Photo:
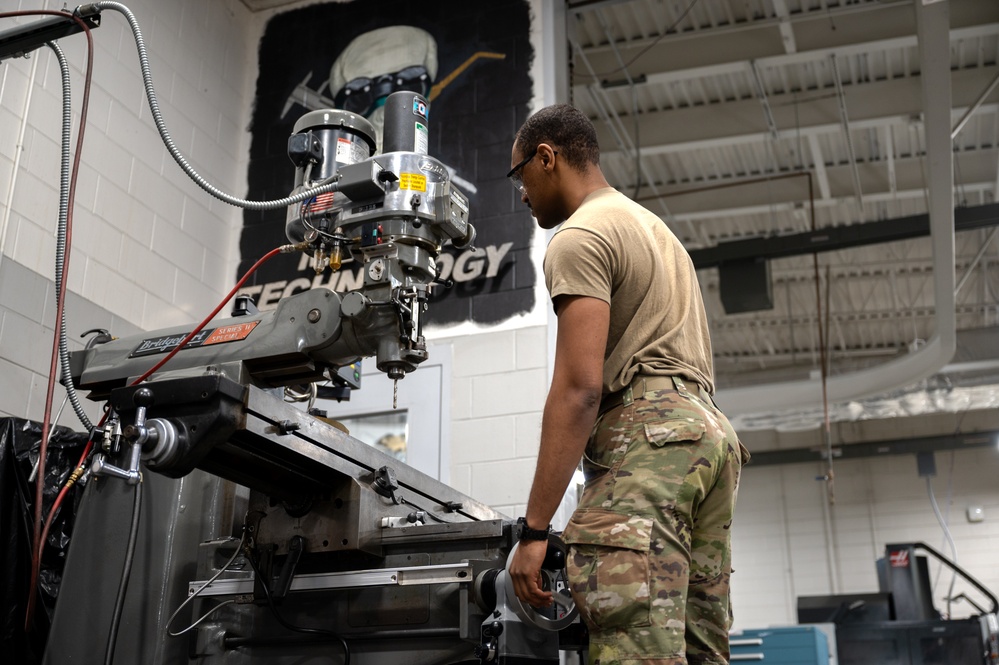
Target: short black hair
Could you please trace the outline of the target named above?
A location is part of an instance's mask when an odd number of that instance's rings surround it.
[[[595,129],[591,121],[578,109],[568,104],[555,104],[541,109],[528,118],[517,133],[515,141],[523,155],[527,155],[542,143],[550,143],[570,166],[578,170],[583,170],[592,165],[599,165],[600,153]]]

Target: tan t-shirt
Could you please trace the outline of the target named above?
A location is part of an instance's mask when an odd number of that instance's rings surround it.
[[[635,375],[677,375],[700,384],[710,392],[714,393],[712,354],[706,315],[694,267],[685,249],[660,218],[612,188],[603,188],[588,195],[578,209],[563,224],[549,243],[544,262],[546,284],[552,298],[562,295],[577,295],[597,298],[610,304],[610,325],[604,360],[603,389],[605,393],[615,392],[629,385]]]

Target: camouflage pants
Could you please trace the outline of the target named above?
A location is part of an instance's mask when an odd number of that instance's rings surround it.
[[[649,391],[640,377],[624,392],[623,403],[601,415],[595,425],[583,460],[586,482],[581,500],[562,537],[570,547],[567,568],[573,597],[590,632],[590,665],[643,665],[724,664],[729,662],[728,633],[732,618],[729,597],[731,566],[730,531],[741,468],[749,456],[724,415],[693,385],[663,377]]]

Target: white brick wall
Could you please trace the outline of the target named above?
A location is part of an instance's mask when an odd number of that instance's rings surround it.
[[[533,475],[540,434],[540,419],[547,391],[547,330],[543,325],[516,330],[473,334],[435,340],[435,343],[450,343],[454,350],[454,376],[452,384],[451,477],[456,488],[512,517],[523,514]]]
[[[100,27],[94,30],[94,71],[77,189],[68,277],[67,324],[71,348],[79,348],[78,333],[99,325],[120,334],[201,320],[234,283],[242,211],[214,201],[184,174],[162,144],[145,97],[135,45],[125,16],[105,9]],[[55,307],[53,288],[59,187],[62,87],[57,60],[49,48],[40,48],[23,60],[6,60],[0,70],[0,268],[8,279],[28,279],[24,294],[9,288],[0,293],[0,373],[4,378],[0,414],[41,419],[52,342]],[[255,49],[259,22],[239,0],[131,0],[126,3],[139,21],[148,50],[151,71],[163,118],[177,146],[207,181],[236,196],[244,196],[250,103],[256,72]],[[74,153],[86,62],[86,37],[81,34],[59,40],[71,68]],[[22,0],[20,9],[62,8],[62,3]],[[5,19],[4,28],[29,21]],[[64,392],[57,387],[57,407]]]
[[[78,189],[69,277],[70,288],[113,313],[146,328],[190,321],[211,310],[233,279],[237,246],[232,240],[241,223],[241,211],[227,206],[211,206],[209,199],[175,164],[160,140],[145,99],[135,46],[124,15],[105,9],[100,27],[94,30],[94,74]],[[164,120],[178,147],[205,179],[236,195],[245,196],[245,158],[249,137],[239,129],[248,125],[251,72],[255,71],[250,12],[237,0],[165,0],[135,0],[127,4],[138,20],[149,51],[150,65]],[[44,276],[53,279],[61,120],[61,83],[55,55],[45,47],[32,53],[30,59],[5,61],[0,82],[0,117],[3,123],[0,157],[0,234],[2,254]],[[73,110],[80,111],[87,39],[77,34],[59,41],[73,72]],[[44,5],[23,2],[27,9]]]

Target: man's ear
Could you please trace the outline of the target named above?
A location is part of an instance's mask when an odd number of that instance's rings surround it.
[[[556,153],[550,145],[546,143],[542,143],[538,145],[537,153],[537,157],[541,162],[546,171],[554,167],[554,161],[556,157]]]

